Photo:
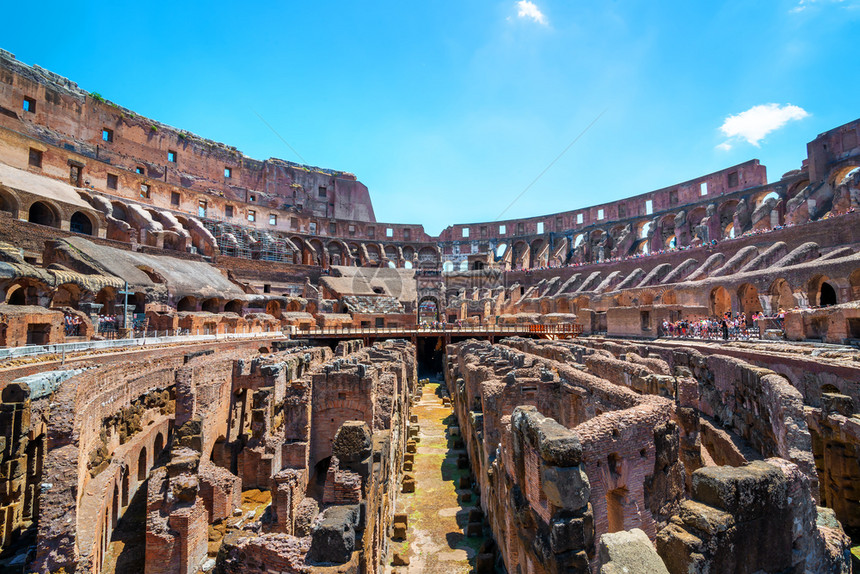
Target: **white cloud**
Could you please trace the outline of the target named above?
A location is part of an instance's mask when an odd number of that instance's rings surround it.
[[[518,0],[516,4],[518,11],[517,16],[520,18],[527,18],[541,25],[548,25],[548,21],[546,17],[534,3],[529,0]]]
[[[843,0],[801,0],[788,12],[793,13],[800,13],[815,5],[840,5],[846,8],[852,8],[856,7],[856,2],[853,0],[849,1]]]
[[[790,121],[803,119],[809,116],[808,112],[798,106],[789,104],[783,105],[772,103],[768,104],[758,105],[736,115],[728,116],[720,128],[721,132],[730,139],[716,147],[725,150],[731,149],[732,140],[744,140],[758,148],[761,140],[770,133],[782,127]]]

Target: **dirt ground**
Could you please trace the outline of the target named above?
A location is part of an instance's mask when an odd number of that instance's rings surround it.
[[[460,477],[469,474],[469,470],[457,468],[457,455],[465,450],[452,449],[454,439],[447,436],[447,426],[456,424],[450,408],[444,407],[438,392],[439,384],[434,382],[424,386],[421,400],[411,412],[419,417],[420,435],[413,471],[409,473],[416,481],[415,493],[399,494],[396,511],[408,514],[408,528],[406,541],[392,541],[390,557],[396,552],[409,557],[409,566],[387,566],[387,573],[432,573],[455,574],[473,572],[476,553],[484,541],[482,537],[466,537],[464,533],[469,511],[474,505],[474,494],[470,503],[458,503],[458,493],[471,491],[457,489]]]

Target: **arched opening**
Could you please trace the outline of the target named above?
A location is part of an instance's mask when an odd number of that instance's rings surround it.
[[[146,309],[146,297],[145,293],[141,292],[136,292],[131,296],[129,298],[129,308],[135,313],[145,313]]]
[[[727,289],[721,286],[718,286],[711,291],[710,298],[710,311],[712,316],[721,316],[731,312],[731,298]]]
[[[281,306],[278,301],[270,300],[266,306],[266,313],[276,318],[276,319],[280,319],[281,315]]]
[[[496,256],[497,259],[503,257],[507,248],[507,244],[505,243],[500,243],[496,248],[495,252]]]
[[[236,300],[232,300],[226,304],[224,308],[225,312],[235,313],[237,314],[241,314],[244,305],[242,301]]]
[[[780,198],[779,194],[771,190],[769,193],[763,194],[756,198],[755,207],[757,208],[764,204],[764,203],[770,199],[773,199],[775,203],[779,202]]]
[[[394,261],[390,260],[387,263],[387,267],[390,268],[396,268],[396,265]]]
[[[111,524],[113,529],[115,529],[117,525],[118,519],[118,514],[120,503],[119,490],[118,486],[114,484],[112,505],[111,514]]]
[[[148,471],[148,465],[147,452],[144,446],[139,453],[137,473],[137,478],[139,482],[146,480]]]
[[[71,307],[78,310],[81,297],[81,288],[75,284],[63,284],[57,287],[52,297],[50,306],[51,308],[66,307]]]
[[[156,436],[154,442],[154,458],[158,459],[162,452],[164,448],[164,439],[163,435],[160,431]]]
[[[675,249],[677,246],[677,240],[676,236],[673,234],[666,238],[666,240],[665,245],[666,249]]]
[[[474,270],[480,270],[484,269],[484,263],[480,261],[475,261],[473,267]]]
[[[0,211],[11,213],[13,217],[17,217],[18,207],[18,202],[16,198],[9,193],[4,190],[0,189]]]
[[[73,232],[88,235],[93,235],[93,225],[89,217],[82,212],[78,211],[71,216],[70,223],[70,230]]]
[[[7,304],[12,305],[17,305],[19,306],[26,305],[26,289],[20,285],[16,285],[11,288],[7,294]]]
[[[819,275],[811,279],[808,284],[807,289],[809,305],[815,307],[822,307],[834,305],[838,303],[838,299],[835,287],[827,276]]]
[[[530,267],[536,267],[545,266],[548,262],[549,251],[547,242],[542,239],[537,239],[531,243],[529,257],[530,255]]]
[[[404,268],[407,269],[412,269],[413,267],[413,265],[411,261],[410,260],[406,260],[405,262],[404,260]]]
[[[322,489],[324,486],[331,460],[331,457],[326,457],[319,461],[314,467],[314,476],[313,483],[318,489]]]
[[[201,310],[205,312],[218,313],[220,308],[220,301],[216,298],[211,298],[203,301],[201,305]]]
[[[852,301],[860,300],[860,269],[856,269],[850,274],[849,278],[850,292],[850,296]]]
[[[827,282],[822,282],[820,290],[820,300],[819,305],[822,307],[831,306],[837,304],[837,297],[835,288],[831,284]]]
[[[860,171],[860,167],[854,165],[850,166],[846,166],[836,171],[832,176],[831,185],[836,186],[849,183],[851,178]]]
[[[196,299],[191,296],[187,296],[180,299],[177,303],[177,311],[184,312],[182,311],[190,312],[196,310]]]
[[[442,268],[443,272],[452,272],[454,269],[454,264],[450,261],[445,261],[443,264]]]
[[[786,280],[782,278],[777,278],[772,284],[769,290],[771,298],[771,313],[779,313],[794,308],[796,304],[792,289]]]
[[[468,260],[464,260],[460,262],[459,267],[459,271],[464,272],[464,271],[468,271]]]
[[[426,322],[433,322],[438,321],[439,313],[438,305],[435,299],[430,298],[426,298],[421,300],[418,307],[418,321],[420,325]]]
[[[58,227],[58,219],[52,208],[45,203],[38,201],[30,206],[28,217],[28,222],[52,227]]]
[[[757,288],[753,285],[749,284],[743,284],[738,290],[738,294],[739,304],[741,312],[745,314],[746,318],[746,322],[748,326],[753,325],[752,315],[755,313],[760,313],[764,311],[760,301]]]
[[[372,244],[367,244],[366,248],[368,259],[371,262],[375,264],[379,262],[381,258],[380,250],[376,245]]]
[[[23,278],[16,281],[6,289],[6,302],[11,305],[25,305],[48,306],[50,298],[48,287],[42,282],[35,280]]]
[[[728,200],[719,206],[718,212],[720,229],[722,238],[733,238],[743,232],[743,230],[735,229],[734,222],[734,215],[739,204],[739,200]]]
[[[122,507],[127,507],[129,502],[130,488],[129,480],[129,476],[128,472],[124,472],[122,479]]]
[[[97,294],[94,301],[102,306],[99,313],[103,315],[110,315],[115,314],[116,298],[116,291],[111,287],[103,287]]]

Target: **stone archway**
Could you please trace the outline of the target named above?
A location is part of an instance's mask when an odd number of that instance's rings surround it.
[[[425,296],[418,302],[418,323],[422,324],[425,322],[433,322],[439,320],[439,316],[440,306],[438,301],[435,297]]]
[[[709,307],[712,316],[721,316],[732,311],[731,301],[731,297],[726,287],[718,286],[711,291],[709,299]]]

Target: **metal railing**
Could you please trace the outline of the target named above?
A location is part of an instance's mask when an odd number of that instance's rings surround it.
[[[29,345],[20,347],[0,348],[0,360],[51,354],[62,355],[93,350],[141,347],[161,344],[178,343],[212,342],[238,339],[277,338],[287,336],[280,331],[250,333],[190,334],[171,334],[163,330],[159,336],[156,332],[133,338],[86,341],[70,343],[43,345]]]
[[[299,327],[295,329],[294,336],[313,336],[337,335],[344,336],[411,335],[438,335],[484,334],[488,335],[505,334],[580,334],[583,326],[576,324],[544,325],[521,324],[519,325],[447,325],[438,327],[419,325],[383,327],[354,327],[350,326],[305,328]]]

